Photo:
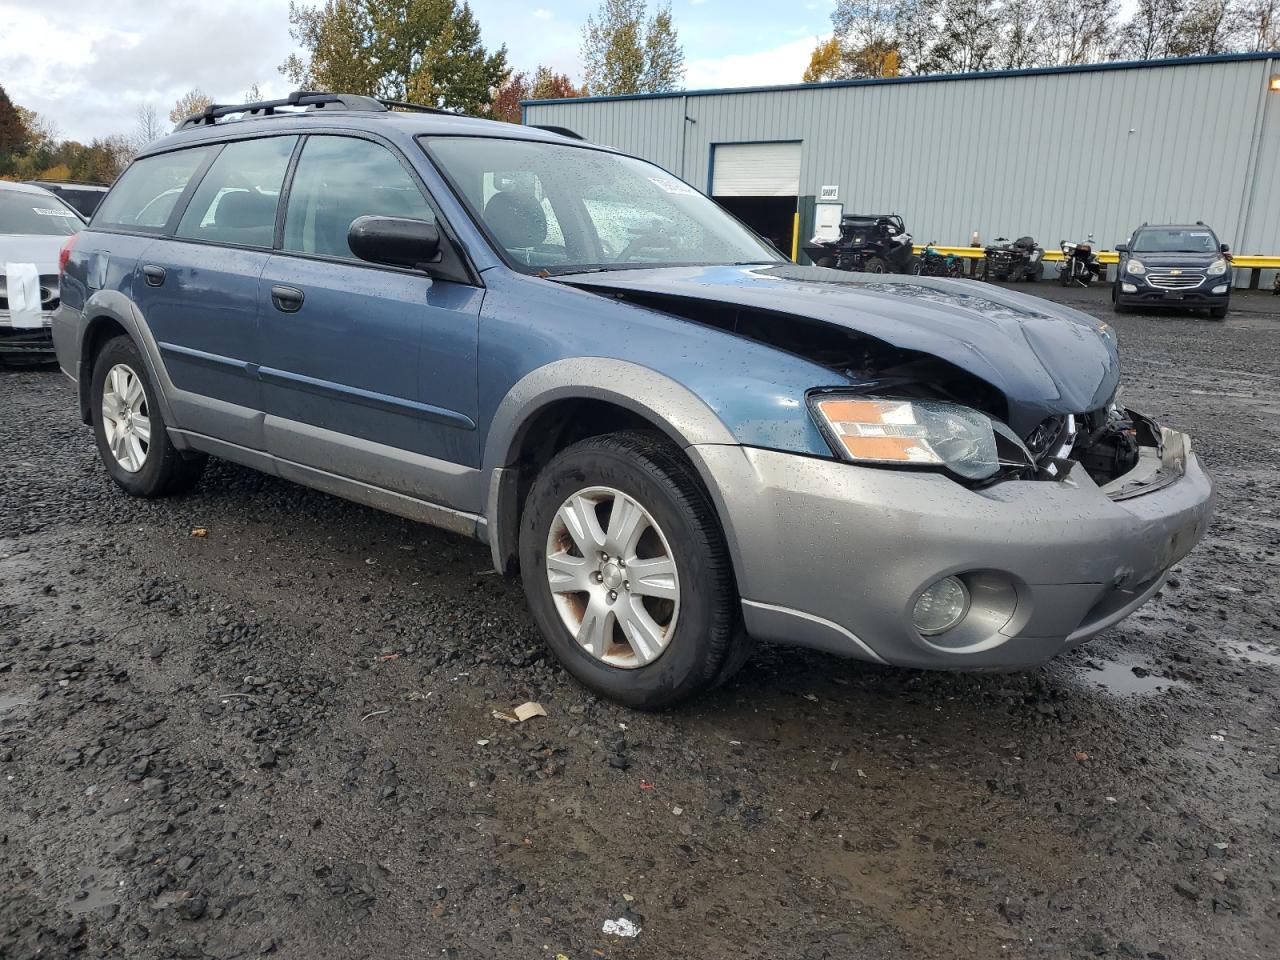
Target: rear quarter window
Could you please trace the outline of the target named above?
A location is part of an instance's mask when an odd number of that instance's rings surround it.
[[[157,155],[136,161],[125,171],[98,208],[90,226],[149,232],[158,232],[164,228],[193,175],[198,171],[216,148],[211,145]]]

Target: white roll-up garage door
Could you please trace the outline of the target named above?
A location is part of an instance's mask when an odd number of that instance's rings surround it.
[[[713,163],[712,196],[723,197],[766,196],[799,196],[801,143],[795,142],[750,144],[721,144],[714,148]]]

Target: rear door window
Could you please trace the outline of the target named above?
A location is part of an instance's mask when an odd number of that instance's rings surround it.
[[[176,231],[177,237],[229,244],[269,248],[273,245],[278,201],[286,170],[297,139],[291,135],[228,143],[213,163],[192,196]]]
[[[436,218],[421,191],[395,154],[380,144],[357,138],[325,135],[309,137],[304,146],[289,189],[283,244],[284,251],[355,260],[346,238],[352,221],[366,215],[418,219],[431,222]]]
[[[154,232],[162,231],[192,177],[208,159],[216,147],[206,146],[152,156],[136,161],[127,169],[99,207],[91,226]]]

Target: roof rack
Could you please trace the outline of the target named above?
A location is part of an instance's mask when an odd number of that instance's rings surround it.
[[[292,108],[285,112],[295,112],[297,108],[317,110],[329,107],[336,109],[363,112],[387,112],[392,109],[457,116],[454,112],[435,107],[402,101],[359,95],[299,90],[291,93],[283,99],[237,104],[212,104],[199,113],[193,114],[180,122],[176,129],[181,130],[204,125],[212,125],[230,115],[270,116],[281,112],[281,108]]]

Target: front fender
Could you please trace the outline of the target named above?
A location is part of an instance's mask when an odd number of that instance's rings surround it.
[[[641,365],[612,358],[588,357],[557,360],[528,373],[509,390],[492,418],[484,448],[482,474],[487,490],[482,536],[490,545],[495,566],[500,572],[509,569],[516,552],[518,504],[516,473],[509,468],[515,463],[528,430],[543,410],[561,400],[598,400],[613,404],[642,417],[683,449],[696,444],[734,445],[738,442],[728,428],[702,399],[674,380]],[[710,484],[713,478],[703,475],[703,483]]]

